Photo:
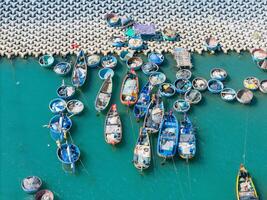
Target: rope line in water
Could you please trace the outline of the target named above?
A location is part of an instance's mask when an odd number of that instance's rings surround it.
[[[246,125],[244,139],[243,155],[243,163],[245,166],[246,160],[246,151],[247,143],[248,129],[248,124],[249,116],[248,118],[249,114],[249,111],[247,111],[246,120]]]

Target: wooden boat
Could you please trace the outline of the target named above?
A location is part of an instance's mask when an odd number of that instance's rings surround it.
[[[39,62],[40,66],[47,68],[52,66],[54,62],[54,57],[52,55],[48,54],[46,55],[44,55],[39,58]]]
[[[186,69],[181,69],[177,71],[176,76],[177,79],[183,78],[184,79],[190,79],[192,75],[192,72],[190,70]]]
[[[175,48],[174,51],[174,57],[176,61],[177,65],[177,68],[180,69],[189,69],[193,68],[193,66],[191,60],[191,56],[190,52],[186,49],[182,48]]]
[[[112,40],[110,41],[112,46],[115,47],[121,47],[125,46],[127,42],[127,38],[123,36],[114,36],[110,39]]]
[[[101,59],[99,55],[95,54],[91,55],[87,58],[87,63],[88,67],[93,68],[95,68],[99,66],[101,61]]]
[[[163,63],[164,59],[164,58],[163,54],[159,53],[150,53],[148,56],[148,58],[149,62],[156,63],[154,64],[161,65]]]
[[[170,112],[165,114],[161,123],[159,131],[157,147],[157,154],[161,157],[165,158],[169,158],[174,157],[174,156],[176,153],[178,143],[179,133],[179,125],[177,120],[174,114],[170,111]]]
[[[102,57],[101,62],[102,67],[107,68],[115,68],[117,65],[117,60],[115,56],[111,55],[107,55],[107,56]]]
[[[140,132],[137,141],[134,151],[134,155],[133,160],[134,166],[138,169],[142,171],[143,169],[147,169],[150,165],[151,159],[151,153],[149,136],[146,130],[147,129],[140,128]]]
[[[58,97],[62,98],[63,99],[69,99],[73,97],[75,93],[76,90],[75,87],[67,85],[66,86],[63,79],[62,84],[57,90],[57,93]]]
[[[119,26],[120,24],[120,17],[114,13],[108,13],[110,14],[106,14],[105,17],[106,20],[109,26],[112,27]]]
[[[141,57],[132,57],[130,58],[126,61],[126,63],[128,68],[131,69],[135,70],[139,70],[143,64],[143,59],[142,61]]]
[[[120,52],[119,56],[122,61],[126,61],[130,58],[132,58],[134,54],[132,54],[134,53],[127,50],[124,50]]]
[[[133,111],[136,118],[139,119],[143,118],[146,114],[148,109],[148,107],[150,100],[150,94],[153,87],[150,83],[151,82],[147,82],[140,92],[138,100],[134,106],[134,107]]]
[[[249,89],[242,89],[238,91],[236,97],[239,102],[243,104],[249,104],[252,100],[254,95],[253,94]]]
[[[54,195],[50,190],[44,189],[46,190],[41,190],[37,192],[35,196],[35,200],[54,200]]]
[[[266,59],[267,57],[267,52],[265,50],[261,49],[257,48],[259,49],[255,49],[251,52],[253,60],[256,61],[262,61]]]
[[[110,109],[106,116],[104,130],[104,136],[106,143],[114,145],[120,143],[122,139],[122,125],[120,117],[118,111],[117,113],[117,108],[116,104],[113,104]]]
[[[263,70],[267,70],[267,60],[262,60],[258,62],[257,63],[258,67]]]
[[[223,69],[219,68],[213,68],[210,72],[210,76],[212,79],[216,79],[222,81],[224,81],[225,80],[227,76],[227,72]]]
[[[58,114],[51,118],[50,123],[49,121],[49,126],[51,137],[56,141],[62,141],[64,139],[65,135],[70,129],[72,126],[72,122],[70,118],[66,115],[62,113],[60,114]]]
[[[189,102],[183,99],[179,99],[177,100],[173,103],[173,107],[175,111],[182,113],[183,113],[187,112],[190,108],[190,106]]]
[[[205,44],[204,44],[208,51],[211,51],[213,54],[216,50],[220,50],[220,45],[217,39],[213,37],[210,37],[205,40]]]
[[[159,91],[161,96],[168,97],[170,97],[176,94],[176,89],[174,85],[170,83],[165,83],[167,82],[163,83],[159,86]]]
[[[195,131],[193,125],[191,121],[187,115],[184,115],[184,119],[180,122],[180,134],[178,146],[178,153],[180,157],[187,160],[192,158],[195,156],[196,152],[196,142]]]
[[[206,81],[207,80],[201,77],[197,77],[193,79],[192,84],[193,88],[200,91],[204,91],[206,90],[208,86],[208,82]]]
[[[175,41],[177,38],[177,34],[174,30],[170,29],[164,29],[162,32],[163,39],[169,41]]]
[[[27,193],[31,194],[36,192],[40,189],[42,185],[42,181],[39,177],[35,176],[29,176],[25,178],[24,178],[21,183],[21,186],[23,190]]]
[[[110,68],[103,68],[100,70],[99,71],[98,75],[100,79],[104,80],[108,78],[110,75],[111,79],[114,75],[114,71]]]
[[[83,50],[80,50],[77,56],[77,59],[73,69],[72,75],[71,79],[73,86],[77,87],[81,87],[85,83],[87,75],[87,64],[84,52]]]
[[[106,109],[110,101],[112,94],[113,84],[111,76],[109,76],[103,83],[96,97],[95,104],[95,108],[98,112],[102,111]]]
[[[258,79],[255,77],[247,77],[243,82],[244,87],[251,90],[257,90],[259,87],[260,83],[259,79]]]
[[[126,76],[124,78],[122,83],[120,95],[120,99],[121,103],[128,106],[133,105],[137,102],[138,98],[139,88],[139,82],[138,77],[134,70],[130,70],[132,71],[127,72]]]
[[[64,100],[60,98],[56,98],[56,99],[51,100],[49,104],[49,109],[50,109],[52,113],[60,113],[65,111],[67,105],[65,101],[66,100]]]
[[[263,80],[260,82],[259,88],[262,93],[267,93],[267,79]]]
[[[188,79],[182,78],[177,79],[174,83],[175,88],[176,86],[176,90],[178,94],[185,94],[186,92],[191,90],[192,86],[191,80],[190,82]]]
[[[212,93],[216,94],[221,92],[223,90],[224,86],[222,82],[216,79],[210,79],[208,82],[208,90]]]
[[[188,91],[187,91],[184,96],[184,99],[191,104],[197,104],[202,100],[202,96],[200,92],[197,90],[193,90],[195,89]]]
[[[253,182],[252,178],[249,173],[243,165],[241,163],[236,180],[236,188],[237,200],[258,200],[259,198],[257,194],[257,192]]]
[[[236,91],[234,89],[230,88],[224,88],[221,92],[221,98],[226,101],[233,101],[236,97]]]
[[[148,110],[145,117],[143,125],[143,129],[144,127],[148,133],[155,133],[159,131],[159,128],[164,115],[164,104],[162,99],[160,95],[158,94],[154,95],[152,95],[152,98],[150,103],[148,107]]]
[[[133,50],[141,50],[143,47],[143,41],[141,37],[139,36],[134,36],[130,38],[128,42],[128,47]]]
[[[81,113],[84,109],[84,104],[80,101],[75,99],[73,100],[68,101],[66,106],[67,108],[68,113],[70,113],[72,115],[76,115]]]
[[[152,73],[149,77],[149,81],[153,86],[163,84],[161,83],[165,82],[166,78],[166,75],[164,73],[160,72],[156,72]]]
[[[146,64],[141,66],[141,68],[144,74],[149,75],[153,73],[158,71],[159,70],[159,66],[158,65],[154,63],[149,62],[147,63]]]
[[[76,145],[72,144],[65,143],[58,147],[57,152],[57,156],[60,162],[61,162],[66,165],[70,165],[73,172],[75,172],[75,161],[76,163],[79,159],[80,155],[80,151],[78,147]]]
[[[61,62],[57,64],[56,64],[54,68],[53,69],[54,72],[59,75],[66,75],[70,72],[71,68],[71,64],[67,62]]]

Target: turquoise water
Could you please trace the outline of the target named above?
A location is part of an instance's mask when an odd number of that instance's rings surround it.
[[[40,176],[44,182],[44,188],[48,188],[54,192],[57,199],[69,200],[92,199],[140,199],[169,199],[192,200],[228,200],[235,199],[235,180],[240,162],[244,162],[254,178],[255,184],[262,199],[266,199],[267,164],[266,155],[267,150],[266,137],[267,126],[266,119],[267,103],[265,95],[257,91],[253,103],[248,106],[242,105],[237,102],[229,103],[222,101],[219,96],[207,92],[203,92],[203,101],[198,105],[193,106],[189,114],[198,130],[197,135],[198,145],[196,158],[187,163],[176,156],[173,161],[170,160],[161,166],[161,159],[156,156],[156,136],[152,138],[153,152],[153,163],[150,169],[141,174],[133,167],[132,160],[134,147],[141,122],[137,123],[132,112],[120,104],[119,97],[121,82],[127,68],[120,63],[116,69],[112,103],[117,103],[123,124],[123,138],[122,143],[114,148],[104,142],[103,132],[104,114],[97,116],[94,107],[94,100],[102,81],[97,77],[98,69],[90,69],[88,73],[88,81],[76,97],[85,103],[86,109],[82,115],[73,117],[73,125],[71,132],[74,142],[80,147],[82,164],[78,162],[75,174],[65,173],[56,155],[56,145],[50,137],[49,130],[42,127],[53,116],[48,109],[48,104],[51,99],[56,97],[56,88],[61,84],[62,78],[58,76],[51,70],[41,68],[35,58],[22,59],[18,58],[11,60],[0,58],[0,155],[0,200],[15,199],[33,199],[33,197],[24,193],[20,187],[20,182],[25,176],[32,175]],[[266,74],[256,67],[248,53],[237,54],[231,53],[227,55],[193,55],[194,76],[202,76],[208,79],[210,69],[216,66],[222,66],[230,74],[225,85],[238,89],[242,88],[243,79],[252,75],[260,79],[267,78]],[[175,61],[168,54],[165,63],[161,69],[172,83],[175,79]],[[168,108],[172,108],[172,103],[178,96],[164,101]],[[147,79],[140,70],[140,82],[143,86]],[[70,78],[66,77],[65,81],[70,84]],[[177,118],[182,118],[180,114],[176,113]]]

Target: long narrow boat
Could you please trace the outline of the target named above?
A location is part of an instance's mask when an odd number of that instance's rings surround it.
[[[237,176],[236,183],[236,188],[237,200],[257,200],[259,199],[257,193],[257,192],[252,179],[250,175],[244,166],[241,163],[240,168]]]
[[[73,85],[76,87],[82,87],[80,86],[84,85],[87,75],[87,64],[84,52],[82,51],[84,50],[80,50],[77,56],[77,59],[73,69],[71,80]]]
[[[121,143],[122,135],[122,125],[120,117],[118,111],[117,113],[117,108],[116,104],[113,104],[108,112],[105,120],[104,133],[104,137],[106,142],[113,145],[118,144],[120,141]]]
[[[178,143],[179,133],[179,125],[177,120],[174,114],[173,114],[171,110],[170,112],[165,114],[162,121],[159,132],[157,148],[157,154],[161,157],[165,158],[170,158],[174,156],[176,152]]]
[[[180,157],[187,160],[192,158],[195,156],[196,150],[196,140],[194,128],[192,123],[188,116],[185,113],[184,118],[180,123],[180,134],[178,146],[178,152]]]
[[[110,101],[112,94],[112,92],[113,84],[112,79],[110,75],[103,83],[96,97],[95,104],[95,108],[98,112],[102,111],[106,109]]]
[[[148,107],[148,110],[145,117],[144,121],[143,128],[145,128],[148,133],[155,133],[159,131],[159,128],[164,115],[164,104],[162,98],[159,94],[155,94],[157,95],[153,95],[150,103]]]
[[[148,107],[150,100],[150,94],[153,87],[150,83],[151,82],[147,82],[144,87],[143,87],[141,91],[137,102],[134,106],[134,109],[133,109],[135,117],[138,119],[139,119],[143,118],[146,114],[148,109]]]
[[[138,98],[139,86],[139,80],[137,75],[135,71],[133,70],[132,70],[128,72],[127,73],[122,83],[120,95],[120,99],[121,103],[128,106],[133,105],[137,102]]]
[[[140,132],[138,138],[134,151],[134,155],[133,160],[134,166],[138,169],[142,171],[143,169],[147,169],[150,165],[151,159],[151,152],[149,136],[145,128],[140,128]]]

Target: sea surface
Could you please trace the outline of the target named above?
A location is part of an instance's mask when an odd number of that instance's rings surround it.
[[[51,139],[48,128],[43,128],[53,115],[48,108],[49,101],[57,97],[56,90],[64,79],[57,75],[50,69],[45,69],[40,67],[36,58],[30,57],[26,59],[17,58],[10,60],[0,57],[0,200],[30,200],[34,197],[23,192],[20,185],[23,178],[30,175],[36,175],[42,178],[44,183],[43,187],[52,190],[57,200],[100,200],[104,199],[117,200],[143,200],[148,199],[159,200],[163,199],[196,200],[236,200],[235,187],[236,177],[240,163],[244,163],[252,175],[261,199],[267,199],[267,191],[266,187],[267,179],[267,125],[266,121],[267,109],[267,95],[258,91],[254,92],[255,97],[251,105],[242,105],[238,102],[228,103],[221,100],[220,96],[207,91],[203,93],[203,101],[198,105],[194,105],[188,113],[197,129],[197,156],[188,163],[176,156],[162,165],[162,159],[156,155],[157,135],[152,136],[151,140],[153,156],[152,166],[141,174],[132,164],[133,152],[139,129],[142,123],[135,120],[132,110],[127,108],[120,103],[119,98],[121,83],[127,69],[126,65],[119,61],[115,72],[113,94],[111,103],[117,103],[123,126],[123,138],[122,143],[115,147],[106,144],[103,135],[103,126],[106,112],[98,115],[94,108],[95,97],[102,83],[98,76],[98,69],[89,69],[86,84],[78,91],[76,98],[84,102],[85,109],[82,115],[72,117],[73,125],[70,131],[74,142],[81,149],[81,158],[76,167],[76,174],[65,173],[56,155],[56,143]],[[267,79],[267,74],[259,69],[252,60],[250,54],[245,52],[238,54],[231,52],[227,54],[207,55],[194,54],[192,59],[194,67],[193,72],[194,77],[201,76],[209,80],[209,71],[214,67],[222,67],[228,72],[229,76],[225,83],[226,87],[232,87],[237,90],[243,88],[243,80],[248,76],[255,76],[261,79]],[[167,54],[163,65],[159,69],[167,75],[168,81],[174,82],[177,69],[172,55]],[[178,98],[178,95],[170,99],[164,99],[166,108],[171,109],[173,101]],[[146,83],[147,78],[142,71],[138,71],[141,86]],[[64,78],[65,83],[70,83],[70,75]],[[175,113],[178,119],[182,118],[181,114]],[[66,59],[74,61],[76,57],[70,57]],[[56,57],[57,63],[64,58]]]

